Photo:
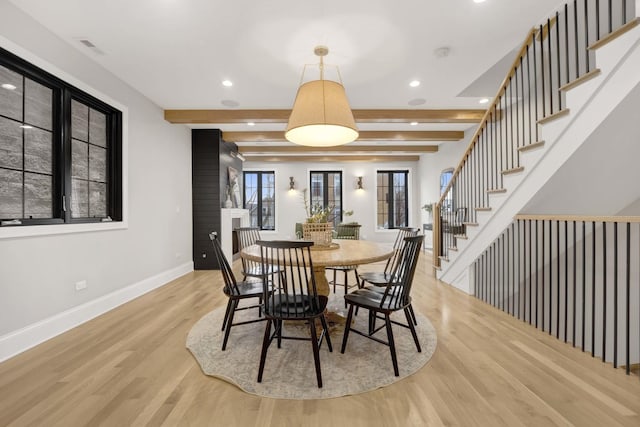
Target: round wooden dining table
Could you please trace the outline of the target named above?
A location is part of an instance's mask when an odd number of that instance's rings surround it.
[[[311,255],[318,294],[322,295],[329,296],[330,292],[330,288],[326,276],[325,267],[332,266],[354,266],[382,261],[390,258],[394,251],[393,247],[387,244],[363,240],[347,240],[335,239],[330,247],[311,247]],[[256,245],[252,245],[244,248],[240,252],[240,256],[253,261],[261,262],[260,246]],[[344,317],[336,313],[329,312],[327,318],[330,323],[344,323]]]

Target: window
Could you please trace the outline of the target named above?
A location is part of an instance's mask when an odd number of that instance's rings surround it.
[[[250,226],[259,228],[262,230],[275,230],[275,175],[274,171],[243,171],[244,181],[244,193],[243,198],[244,208],[250,210]]]
[[[377,176],[377,229],[390,229],[408,226],[408,171],[378,171]]]
[[[440,195],[443,196],[452,178],[454,170],[455,169],[451,168],[443,171],[440,176]],[[453,192],[451,190],[443,202],[441,209],[444,212],[451,212],[452,208],[452,196]]]
[[[122,170],[121,149],[122,139],[121,112],[6,51],[0,50],[0,226],[93,222],[122,220],[121,177]]]
[[[333,221],[334,227],[342,222],[342,172],[338,171],[310,171],[310,205],[318,207],[322,209],[333,207],[331,216]]]

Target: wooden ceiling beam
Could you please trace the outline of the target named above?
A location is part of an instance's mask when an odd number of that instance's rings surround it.
[[[364,109],[362,110],[352,110],[356,121],[360,123],[403,123],[415,121],[421,123],[479,123],[486,110],[477,109]],[[291,110],[287,109],[249,109],[245,110],[164,110],[164,119],[173,124],[242,123],[252,122],[257,123],[287,123]]]
[[[339,155],[334,156],[330,155],[287,156],[253,156],[245,156],[245,161],[264,162],[308,162],[312,163],[317,162],[347,162],[351,161],[358,162],[380,162],[413,161],[418,161],[420,156],[414,155],[397,156],[383,155],[355,155],[351,156]]]
[[[464,138],[464,131],[360,131],[358,141],[458,141]],[[285,141],[284,132],[280,131],[265,131],[229,132],[225,131],[223,134],[223,139],[228,142],[262,142]]]
[[[276,154],[289,153],[293,154],[306,153],[330,152],[343,153],[387,153],[391,152],[398,153],[433,153],[438,151],[438,145],[374,145],[370,146],[349,144],[340,146],[321,148],[309,147],[290,144],[278,146],[266,145],[240,146],[238,148],[239,153],[246,157],[252,154]]]

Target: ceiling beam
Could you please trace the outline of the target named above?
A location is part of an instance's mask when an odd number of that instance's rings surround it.
[[[352,110],[356,122],[363,123],[402,123],[415,121],[421,123],[479,123],[486,110],[478,109],[446,109],[442,110],[434,109],[365,109],[363,110]],[[249,122],[260,123],[286,123],[291,113],[289,109],[253,109],[249,110],[164,110],[165,121],[176,124],[238,123],[245,123]]]
[[[358,141],[458,141],[464,139],[464,131],[360,131]],[[228,142],[255,142],[286,141],[283,131],[267,131],[229,132],[225,131],[223,134],[223,139]]]
[[[374,145],[370,146],[346,144],[346,145],[322,148],[301,146],[290,144],[291,145],[278,146],[264,145],[242,146],[238,147],[238,151],[245,156],[252,154],[263,154],[267,153],[271,154],[286,153],[296,154],[303,153],[334,152],[339,153],[380,153],[384,152],[405,153],[433,153],[438,151],[438,145]]]
[[[351,161],[358,162],[385,162],[408,161],[418,161],[420,157],[416,155],[396,156],[374,155],[347,156],[341,155],[331,156],[333,155],[319,155],[297,156],[259,156],[251,155],[249,156],[245,156],[245,161],[264,162],[312,162],[347,162]]]

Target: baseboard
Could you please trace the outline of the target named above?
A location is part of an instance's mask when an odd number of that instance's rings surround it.
[[[55,315],[0,337],[0,363],[37,345],[69,330],[161,286],[183,275],[193,271],[193,262],[190,261],[172,269],[168,270],[96,299],[64,311]]]

